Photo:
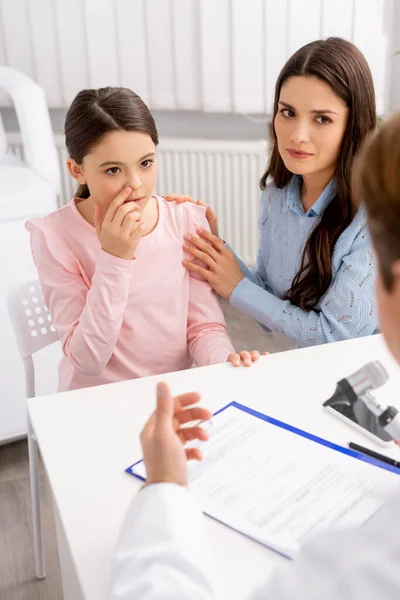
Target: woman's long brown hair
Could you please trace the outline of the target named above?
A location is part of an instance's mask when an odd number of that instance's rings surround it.
[[[65,136],[67,149],[70,157],[80,164],[88,153],[93,149],[103,136],[109,132],[119,130],[147,132],[156,146],[158,142],[158,134],[154,120],[148,108],[138,95],[128,88],[114,87],[96,89],[86,89],[79,92],[73,101],[66,115],[65,128]],[[89,187],[85,184],[79,186],[75,195],[80,198],[88,198],[90,194]]]
[[[300,267],[285,297],[292,303],[305,310],[313,310],[328,289],[332,281],[332,254],[338,238],[351,222],[357,209],[351,194],[351,176],[354,158],[365,138],[376,126],[376,110],[374,88],[371,72],[364,56],[353,44],[340,38],[329,38],[310,43],[300,49],[287,61],[280,74],[276,85],[272,125],[271,129],[272,149],[269,164],[260,182],[262,190],[266,187],[269,176],[278,188],[283,188],[288,184],[293,174],[286,168],[278,150],[276,134],[273,125],[277,111],[282,86],[290,77],[303,76],[314,76],[327,83],[336,95],[341,98],[349,109],[348,123],[342,143],[335,174],[337,193],[323,213],[319,221],[307,240],[303,253]]]

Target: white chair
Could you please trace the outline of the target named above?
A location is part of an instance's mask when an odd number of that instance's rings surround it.
[[[58,341],[59,337],[52,323],[51,317],[45,304],[39,282],[35,280],[30,280],[14,288],[9,294],[7,300],[8,310],[20,355],[24,365],[25,375],[26,397],[30,398],[36,396],[35,374],[33,358],[34,354],[48,345]],[[39,580],[45,577],[43,542],[41,524],[38,463],[38,448],[28,416],[28,442],[31,488],[36,576]]]
[[[39,214],[43,214],[42,204],[50,205],[49,210],[54,210],[54,198],[60,193],[60,173],[57,153],[44,91],[34,80],[10,67],[0,66],[0,88],[7,92],[11,99],[15,108],[22,139],[25,158],[21,159],[7,154],[7,141],[3,125],[0,119],[0,221]]]
[[[25,401],[23,371],[8,314],[6,300],[8,292],[19,284],[36,276],[36,271],[32,258],[28,233],[25,229],[25,221],[35,216],[43,216],[57,209],[60,189],[60,171],[57,151],[44,91],[34,80],[10,67],[0,66],[0,90],[5,90],[12,102],[17,115],[19,131],[9,134],[11,141],[14,137],[18,144],[18,156],[10,153],[3,125],[0,118],[0,326],[2,341],[0,347],[0,363],[2,367],[2,375],[0,379],[0,444],[23,437],[26,433]]]

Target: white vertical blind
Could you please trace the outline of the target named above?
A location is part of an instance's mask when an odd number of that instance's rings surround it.
[[[264,111],[269,114],[272,110],[275,86],[279,73],[288,57],[288,6],[289,0],[281,0],[279,3],[274,0],[266,0],[264,17],[265,27],[264,47],[263,50],[265,58],[265,102]]]
[[[89,67],[89,79],[91,87],[117,86],[121,84],[119,70],[119,65],[117,49],[116,30],[116,14],[114,0],[84,0],[85,12],[86,35]]]
[[[49,103],[53,106],[62,106],[62,95],[60,73],[59,52],[58,52],[55,22],[55,3],[51,0],[30,0],[27,4],[31,32],[35,77],[37,81],[47,92],[47,98]],[[20,36],[15,34],[18,42]]]
[[[72,101],[78,91],[90,86],[89,79],[89,72],[87,56],[87,37],[84,14],[84,6],[81,0],[54,0],[55,10],[55,19],[54,30],[58,41],[57,48],[59,52],[60,84],[60,92],[64,106],[68,106]],[[49,89],[45,88],[48,95],[49,95]]]
[[[384,111],[386,102],[385,93],[385,85],[386,75],[384,66],[386,61],[387,47],[387,35],[384,29],[384,14],[385,2],[382,0],[355,0],[353,41],[365,55],[369,63],[374,80],[378,110]]]
[[[3,21],[1,11],[1,0],[0,2],[0,65],[7,64],[6,47],[5,45]],[[0,91],[0,106],[8,106],[10,102],[8,96],[4,91]]]
[[[5,63],[7,62],[6,58],[5,43],[4,37],[3,24],[1,14],[1,2],[0,4],[0,65]]]
[[[264,91],[265,85],[263,76],[264,72],[263,25],[263,0],[252,0],[250,11],[248,0],[236,0],[232,6],[232,40],[233,52],[232,56],[233,78],[233,107],[236,112],[262,113],[264,109]]]
[[[310,42],[321,37],[321,0],[304,0],[300,2],[297,0],[289,0],[288,23],[288,53],[290,57],[297,49]]]
[[[4,42],[6,51],[7,65],[19,70],[32,77],[37,78],[34,69],[31,42],[31,37],[32,33],[29,18],[27,0],[1,0],[0,9],[1,9],[0,16],[2,23],[2,29],[4,36]]]
[[[149,75],[148,62],[147,37],[144,25],[145,21],[144,4],[144,0],[132,1],[120,0],[116,0],[116,16],[118,36],[118,57],[120,62],[121,80],[121,84],[130,88],[138,94],[145,102],[149,102]]]
[[[175,109],[175,66],[173,58],[173,48],[172,7],[171,0],[161,0],[153,1],[145,0],[145,23],[148,43],[147,48],[149,58],[150,96],[150,103],[152,107],[156,108]]]
[[[140,94],[151,108],[248,113],[270,112],[277,75],[291,53],[312,40],[333,35],[347,38],[357,44],[367,57],[374,77],[379,111],[384,111],[386,96],[388,64],[391,59],[389,47],[392,24],[386,13],[394,0],[67,0],[0,0],[0,64],[7,64],[35,78],[44,87],[50,107],[67,106],[81,88],[123,84]]]
[[[353,30],[353,22],[354,0],[335,0],[334,2],[331,0],[322,0],[322,22],[321,37],[329,37],[331,36],[342,37],[348,40],[352,40]],[[340,20],[338,17],[340,14]]]
[[[200,80],[200,58],[198,50],[199,46],[199,38],[198,21],[199,13],[198,0],[172,0],[173,29],[174,33],[174,57],[176,68],[176,108],[180,109],[197,110],[201,109]]]
[[[231,63],[232,59],[231,44],[231,16],[229,0],[201,0],[200,6],[201,58],[202,91],[203,95],[202,104],[205,111],[229,112],[232,110],[232,74]]]

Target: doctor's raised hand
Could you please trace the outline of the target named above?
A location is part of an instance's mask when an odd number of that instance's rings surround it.
[[[184,426],[190,422],[210,419],[212,413],[203,407],[195,406],[200,400],[200,395],[196,393],[188,393],[173,398],[169,388],[166,383],[159,383],[157,387],[157,407],[141,432],[141,442],[143,450],[143,455],[147,476],[147,485],[164,482],[173,483],[183,486],[187,486],[187,460],[202,460],[201,451],[197,448],[184,448],[185,442],[193,440],[204,441],[208,439],[208,434],[199,424],[190,427]]]

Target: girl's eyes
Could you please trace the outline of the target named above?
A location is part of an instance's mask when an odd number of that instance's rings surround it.
[[[148,159],[144,161],[141,164],[142,167],[145,168],[145,169],[150,167],[153,162],[152,160]]]
[[[113,167],[109,169],[105,172],[108,174],[115,175],[119,172],[120,172],[120,169],[117,167]]]
[[[316,119],[314,120],[320,124],[325,125],[326,125],[333,122],[332,121],[329,117],[322,115],[319,116],[315,118]],[[283,109],[279,112],[286,118],[290,118],[295,116],[294,112],[288,109]]]
[[[112,175],[116,175],[121,172],[121,169],[118,167],[110,167],[106,172],[106,174]],[[153,160],[147,159],[141,163],[141,167],[145,169],[148,169],[154,161]]]

